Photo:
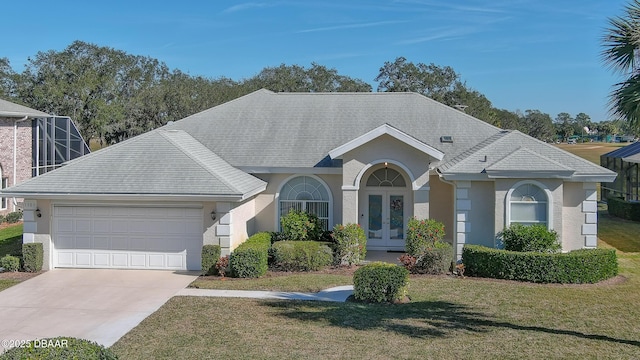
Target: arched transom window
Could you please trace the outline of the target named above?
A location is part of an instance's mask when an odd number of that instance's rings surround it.
[[[548,200],[546,192],[537,185],[530,183],[526,183],[512,190],[509,200],[510,208],[510,224],[514,223],[529,224],[548,224]]]
[[[332,207],[331,204],[331,197],[328,189],[322,182],[315,178],[310,176],[297,176],[287,181],[280,191],[279,200],[279,214],[278,219],[293,210],[303,211],[309,213],[315,214],[321,221],[325,230],[329,230],[329,225]]]
[[[406,183],[404,177],[396,170],[385,167],[377,170],[372,173],[367,180],[366,186],[375,187],[406,187]]]

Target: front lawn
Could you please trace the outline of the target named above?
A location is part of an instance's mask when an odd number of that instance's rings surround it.
[[[22,252],[22,243],[23,225],[19,224],[11,225],[3,224],[0,230],[0,257],[7,255],[19,256]]]
[[[472,278],[457,278],[442,276],[415,276],[410,279],[411,303],[400,305],[368,305],[364,304],[191,297],[176,296],[114,345],[112,349],[122,358],[133,359],[198,359],[202,358],[273,359],[332,359],[447,358],[601,358],[634,359],[640,351],[640,293],[640,254],[620,254],[621,277],[604,283],[592,285],[545,285]]]

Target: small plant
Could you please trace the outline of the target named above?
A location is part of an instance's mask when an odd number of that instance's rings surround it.
[[[58,359],[109,360],[117,360],[118,356],[110,349],[89,340],[67,337],[58,337],[56,338],[47,338],[32,340],[19,347],[15,347],[8,350],[0,356],[1,359]]]
[[[19,258],[15,256],[8,255],[3,256],[5,257],[0,258],[0,267],[4,268],[6,270],[4,271],[13,272],[18,271],[20,267],[20,258]]]
[[[5,217],[4,215],[0,215],[0,224],[1,224],[5,221]]]
[[[406,246],[407,253],[412,256],[417,257],[423,254],[427,249],[431,249],[435,247],[435,243],[440,242],[443,238],[445,234],[444,228],[444,224],[433,219],[427,219],[419,220],[413,216],[408,222]]]
[[[465,265],[462,263],[458,263],[460,264],[456,264],[455,269],[455,273],[456,275],[464,278]]]
[[[23,267],[26,272],[38,272],[42,270],[43,262],[43,243],[27,243],[22,245],[23,261]]]
[[[364,230],[357,224],[348,224],[344,225],[338,224],[333,229],[333,236],[335,247],[335,253],[336,263],[339,265],[346,265],[351,266],[359,263],[364,260],[366,253],[366,236]]]
[[[17,223],[21,218],[22,220],[22,212],[16,211],[17,212],[12,212],[7,214],[5,217],[5,221],[8,223]]]
[[[212,275],[216,273],[216,264],[221,254],[221,248],[219,245],[207,244],[202,247],[202,260],[201,270],[203,275]]]
[[[529,252],[555,253],[562,249],[558,239],[558,234],[553,230],[548,230],[546,226],[538,224],[527,226],[515,223],[498,234],[504,245],[504,249],[510,251]]]
[[[380,303],[381,302],[400,302],[405,301],[408,292],[409,276],[408,270],[403,267],[393,264],[381,262],[374,262],[364,266],[355,271],[353,280],[354,282],[354,298],[360,301]]]
[[[219,276],[224,277],[229,266],[229,255],[226,256],[222,257],[221,256],[218,260],[215,265],[215,267]]]
[[[317,215],[295,210],[292,210],[280,219],[283,236],[288,240],[298,241],[319,240],[322,233],[322,225]]]

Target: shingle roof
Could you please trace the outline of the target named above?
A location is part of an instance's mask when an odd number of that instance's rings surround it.
[[[500,129],[457,110],[415,93],[274,93],[265,89],[253,93],[170,124],[167,128],[184,130],[235,167],[310,167],[319,166],[332,150],[382,125],[387,124],[446,154],[444,160],[456,155],[473,145],[497,133]],[[453,143],[440,143],[440,136],[453,136]]]
[[[489,138],[438,167],[442,174],[479,174],[489,170],[504,170],[514,171],[518,169],[531,172],[539,171],[544,172],[557,171],[564,172],[568,170],[574,171],[573,176],[592,175],[611,176],[615,173],[608,170],[579,157],[517,131],[509,131],[505,130]]]
[[[50,115],[46,113],[17,104],[1,99],[0,100],[0,117],[26,117],[24,116],[33,117],[49,117]]]
[[[84,194],[155,195],[177,195],[230,196],[241,197],[249,193],[264,189],[266,183],[231,166],[183,131],[156,130],[79,158],[60,168],[10,188],[11,193]]]

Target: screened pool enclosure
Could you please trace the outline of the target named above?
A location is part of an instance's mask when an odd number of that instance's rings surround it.
[[[37,176],[45,173],[63,165],[64,163],[89,153],[90,150],[72,120],[68,117],[50,117],[46,118],[37,118],[32,121],[32,176]]]
[[[601,187],[602,191],[601,199],[605,200],[609,197],[620,197],[627,201],[636,201],[640,200],[639,195],[639,184],[640,172],[639,168],[640,158],[640,142],[636,142],[608,153],[601,156],[600,160],[602,166],[616,172],[618,175],[613,183],[603,183]]]

